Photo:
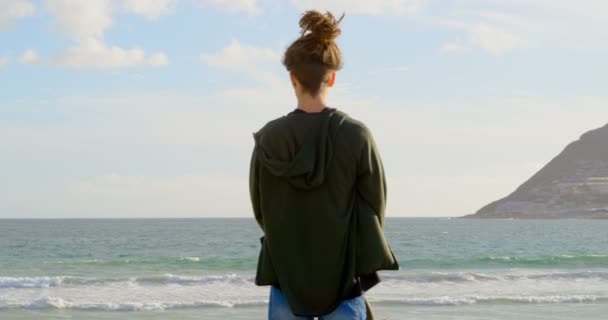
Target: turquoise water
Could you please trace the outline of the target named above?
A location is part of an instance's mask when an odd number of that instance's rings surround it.
[[[253,284],[259,246],[260,231],[252,219],[130,219],[126,220],[0,220],[0,319],[264,319],[268,289]],[[485,220],[388,218],[386,233],[402,268],[399,272],[382,272],[383,282],[369,292],[368,297],[380,319],[569,319],[576,317],[587,319],[604,319],[608,311],[608,221],[562,220]]]

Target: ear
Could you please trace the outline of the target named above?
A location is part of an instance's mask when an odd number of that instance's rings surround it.
[[[328,82],[328,86],[332,88],[335,83],[336,75],[335,71],[331,73],[330,77],[330,81]]]
[[[295,88],[296,87],[298,82],[296,77],[295,76],[292,72],[288,73],[290,74],[290,78],[292,85]]]

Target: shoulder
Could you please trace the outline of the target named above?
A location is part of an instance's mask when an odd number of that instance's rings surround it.
[[[281,116],[276,118],[269,121],[258,130],[259,131],[269,131],[274,130],[283,126],[285,122],[286,118],[286,116]]]
[[[344,121],[342,125],[342,130],[348,134],[353,138],[357,139],[363,142],[369,140],[372,136],[370,128],[362,121],[356,118],[354,118],[347,114],[345,114],[346,116]]]
[[[283,130],[283,129],[286,125],[286,116],[281,116],[276,118],[269,121],[260,128],[255,132],[254,131],[254,136],[261,138],[261,137],[266,136],[272,136],[279,131]]]

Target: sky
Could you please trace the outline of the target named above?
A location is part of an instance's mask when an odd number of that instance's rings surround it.
[[[344,68],[337,73],[336,85],[330,94],[329,104],[366,123],[373,133],[385,166],[388,192],[387,216],[428,217],[466,215],[511,192],[584,132],[608,124],[608,2],[601,0],[355,0],[349,1],[313,0],[0,0],[0,218],[252,217],[247,182],[254,133],[267,122],[291,111],[297,106],[287,73],[280,61],[287,46],[299,36],[298,18],[307,9],[331,10],[336,16],[346,12],[338,42],[344,56]]]

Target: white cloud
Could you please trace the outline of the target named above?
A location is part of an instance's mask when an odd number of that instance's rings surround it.
[[[448,42],[441,47],[440,51],[446,53],[459,53],[470,52],[474,48],[478,48],[486,52],[496,56],[500,56],[506,53],[514,50],[528,47],[530,43],[529,39],[525,36],[504,28],[493,26],[486,24],[481,24],[473,26],[467,27],[468,36],[468,40],[462,43],[452,42]]]
[[[410,70],[410,68],[406,66],[393,66],[391,67],[381,68],[375,71],[380,72],[406,72]]]
[[[85,1],[79,0],[46,0],[45,4],[47,8],[55,17],[55,25],[62,31],[68,35],[78,40],[94,38],[102,39],[105,30],[112,24],[112,2],[109,0],[89,0]]]
[[[214,216],[219,217],[242,216],[251,211],[248,195],[247,176],[201,175],[194,174],[174,176],[126,175],[111,173],[84,180],[73,182],[66,186],[62,197],[76,199],[76,201],[60,200],[54,206],[61,206],[69,214],[82,215],[87,213],[106,216],[110,212],[112,216],[147,217],[179,217]],[[90,208],[92,203],[96,203],[95,208]],[[233,201],[239,198],[243,201]]]
[[[243,11],[249,14],[255,14],[259,13],[259,8],[257,7],[256,0],[199,0],[200,5],[205,8],[214,8],[230,12],[239,12]]]
[[[461,10],[456,13],[456,18],[441,19],[437,20],[438,24],[451,29],[461,31],[467,34],[466,40],[456,42],[450,41],[444,44],[440,49],[441,52],[448,53],[458,53],[469,52],[477,48],[493,55],[499,56],[514,50],[528,47],[531,45],[530,34],[536,27],[533,23],[529,23],[526,19],[511,15],[498,12]]]
[[[504,29],[492,26],[482,24],[471,28],[471,39],[472,43],[477,44],[479,47],[488,52],[495,55],[501,55],[512,50],[525,47],[529,45],[529,41],[523,36],[518,35],[511,31]]]
[[[0,3],[0,31],[4,31],[11,27],[16,20],[33,14],[35,10],[35,6],[27,0],[2,0]]]
[[[381,15],[394,15],[405,16],[419,14],[428,4],[430,0],[377,0],[373,1],[365,0],[353,0],[349,1],[337,0],[292,0],[293,5],[300,10],[307,10],[314,8],[321,10],[329,10],[336,14],[343,12],[358,14]]]
[[[67,35],[77,41],[77,45],[63,50],[51,61],[57,64],[70,67],[85,69],[106,69],[136,66],[161,66],[168,64],[168,58],[163,52],[155,53],[148,57],[141,48],[123,48],[106,44],[103,38],[104,32],[113,22],[112,16],[113,10],[111,0],[46,0],[47,9],[55,16],[55,23],[58,28]]]
[[[239,41],[234,38],[231,43],[220,52],[213,54],[201,54],[200,58],[202,62],[209,66],[233,70],[249,69],[255,67],[260,63],[272,61],[279,62],[280,57],[279,53],[269,48],[261,48],[245,45],[241,45]]]
[[[447,43],[474,49],[480,49],[494,55],[500,55],[522,48],[552,47],[556,49],[569,48],[594,48],[603,47],[605,42],[601,41],[608,33],[608,2],[603,0],[583,0],[579,1],[561,0],[470,0],[466,1],[452,0],[446,0],[446,6],[452,10],[435,18],[437,23],[452,29],[460,30],[467,35],[467,40],[459,42],[451,41]],[[445,44],[443,49],[449,45]]]
[[[411,69],[410,68],[406,66],[391,66],[387,67],[380,67],[373,69],[368,72],[369,75],[379,75],[384,74],[399,73],[403,73],[407,72]]]
[[[579,15],[586,18],[601,18],[605,19],[608,18],[608,3],[604,0],[580,0],[576,1],[566,0],[536,0],[532,1],[526,0],[494,0],[493,2],[500,4],[516,7],[523,7],[529,9],[536,9],[546,11],[561,12],[565,12],[569,14]]]
[[[242,74],[253,80],[266,85],[280,85],[283,81],[273,69],[280,66],[280,54],[275,50],[268,48],[263,48],[246,45],[242,45],[238,40],[233,39],[231,43],[219,52],[211,54],[200,54],[200,61],[210,67],[219,68]]]
[[[8,58],[2,57],[0,57],[0,68],[1,68],[6,65],[8,64]]]
[[[177,0],[125,0],[124,5],[125,9],[136,14],[142,15],[149,19],[156,19],[163,15],[169,14],[173,12],[176,6]]]
[[[82,42],[77,46],[65,49],[53,60],[56,64],[81,69],[109,69],[143,65],[156,66],[166,65],[169,61],[164,53],[156,53],[147,57],[142,49],[138,48],[125,49],[114,46],[108,46],[100,40],[90,39]]]
[[[459,44],[450,42],[451,43],[447,43],[441,48],[441,52],[448,53],[460,53],[467,52],[471,50],[470,47],[468,47],[464,45]]]
[[[20,63],[25,64],[29,64],[36,63],[38,60],[38,55],[36,51],[32,49],[29,49],[23,53],[19,60]]]
[[[169,60],[166,54],[161,52],[153,54],[147,59],[149,65],[156,66],[163,66],[168,64]]]

